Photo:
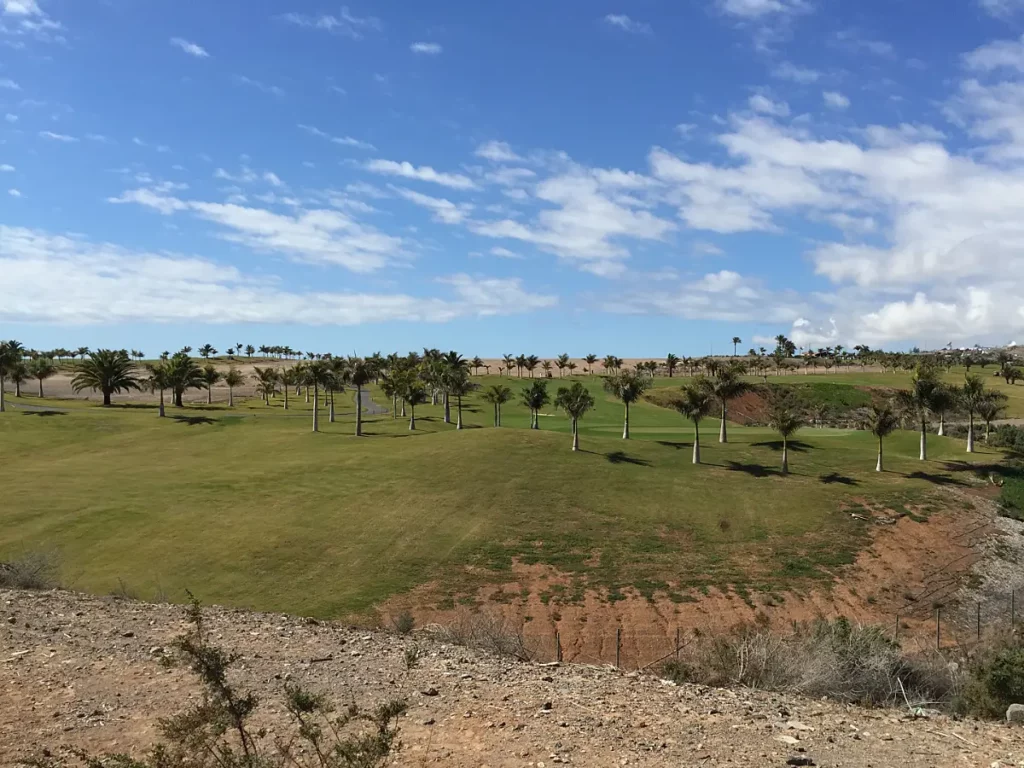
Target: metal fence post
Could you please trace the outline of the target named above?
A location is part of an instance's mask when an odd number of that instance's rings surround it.
[[[560,633],[556,630],[555,634],[556,656],[556,661],[560,663],[563,659],[562,648],[560,641]]]
[[[896,615],[894,635],[894,642],[898,641],[900,626],[900,618],[898,612]]]
[[[618,669],[620,667],[621,655],[621,628],[616,628],[616,648],[615,665]]]
[[[980,643],[981,639],[981,606],[980,601],[977,605],[977,639]]]
[[[1011,632],[1015,627],[1015,590],[1011,590],[1010,610],[1011,626]]]
[[[677,626],[676,632],[675,647],[675,658],[677,662],[680,657],[681,646],[680,641],[680,630]]]
[[[941,607],[936,607],[936,648],[939,649],[941,648]]]

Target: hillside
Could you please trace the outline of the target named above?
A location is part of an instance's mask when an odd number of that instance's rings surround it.
[[[683,765],[785,766],[790,758],[808,758],[819,766],[937,768],[971,765],[1017,766],[1024,757],[1024,739],[1004,725],[953,721],[938,715],[915,719],[897,710],[872,711],[790,696],[666,684],[653,677],[603,667],[538,665],[509,661],[427,639],[366,632],[279,615],[207,609],[208,627],[219,644],[241,654],[236,681],[259,694],[271,734],[281,731],[281,692],[285,681],[301,683],[343,704],[354,699],[366,705],[397,697],[407,699],[411,708],[401,722],[402,749],[396,766],[442,765],[451,768],[546,768],[553,765],[673,767]],[[184,625],[180,608],[89,597],[63,592],[36,593],[0,591],[0,765],[14,765],[17,760],[68,747],[137,753],[156,739],[155,720],[180,710],[199,689],[183,671],[160,664],[164,649]],[[418,666],[407,670],[404,651],[414,645],[422,649]]]

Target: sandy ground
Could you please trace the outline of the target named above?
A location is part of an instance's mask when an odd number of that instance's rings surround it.
[[[392,764],[400,766],[442,765],[451,768],[542,768],[563,764],[586,766],[817,766],[935,768],[978,766],[1024,766],[1024,730],[998,723],[956,722],[938,714],[916,719],[906,710],[868,710],[790,696],[666,684],[652,676],[582,665],[543,666],[494,658],[478,652],[441,644],[419,634],[409,637],[366,632],[284,616],[209,609],[208,629],[217,644],[242,654],[234,676],[239,685],[255,691],[262,701],[261,720],[273,735],[282,733],[281,689],[286,681],[299,682],[343,704],[353,699],[367,706],[392,698],[407,699],[410,708],[401,721],[402,750]],[[62,592],[35,593],[0,591],[0,765],[16,765],[20,759],[77,746],[93,752],[120,751],[137,755],[157,738],[156,719],[176,712],[197,698],[197,684],[179,668],[168,668],[159,662],[173,637],[183,629],[181,608],[88,597]],[[419,664],[407,670],[404,651],[414,645],[421,650]]]

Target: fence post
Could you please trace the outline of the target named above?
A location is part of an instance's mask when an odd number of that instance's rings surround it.
[[[899,633],[900,627],[900,618],[897,612],[896,617],[894,635],[894,642],[898,642]]]
[[[939,649],[941,648],[941,607],[937,607],[935,617],[936,615],[936,648]]]
[[[1015,627],[1015,590],[1011,590],[1010,612],[1011,624],[1011,631],[1013,631]]]
[[[560,634],[557,629],[555,633],[556,657],[556,661],[560,663],[563,659],[562,648],[560,641]]]
[[[680,652],[681,648],[680,641],[680,630],[677,626],[676,632],[675,649],[675,658],[677,662],[680,657]]]
[[[981,606],[980,601],[977,605],[977,639],[979,643],[981,640]]]
[[[620,668],[620,662],[621,658],[620,654],[621,648],[621,628],[616,628],[616,651],[615,664],[616,668]]]

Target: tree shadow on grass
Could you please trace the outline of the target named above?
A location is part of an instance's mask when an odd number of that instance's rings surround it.
[[[925,472],[921,471],[916,471],[905,475],[909,479],[917,479],[927,481],[936,485],[945,486],[963,486],[967,484],[951,476]]]
[[[34,410],[30,411],[23,411],[21,415],[28,416],[46,417],[57,416],[63,416],[67,415],[67,411],[55,410]]]
[[[819,476],[819,481],[824,484],[840,484],[850,486],[855,486],[861,484],[853,478],[834,472],[829,474]]]
[[[757,478],[769,477],[770,476],[781,475],[781,471],[768,468],[762,465],[756,464],[748,464],[732,461],[727,461],[724,468],[730,471],[742,472]]]
[[[189,426],[202,425],[208,425],[217,423],[217,420],[204,416],[194,416],[174,415],[170,417],[174,422],[183,423]]]
[[[766,447],[772,450],[781,452],[783,445],[783,440],[765,441],[750,444],[753,447]],[[788,450],[800,453],[806,452],[813,447],[809,444],[798,440],[788,442]]]
[[[669,447],[673,448],[677,450],[682,450],[688,448],[692,448],[693,444],[692,443],[669,441],[656,441],[657,444],[665,447]]]
[[[630,456],[622,451],[615,451],[604,455],[611,464],[630,464],[648,467],[652,466],[651,462],[644,459]]]

